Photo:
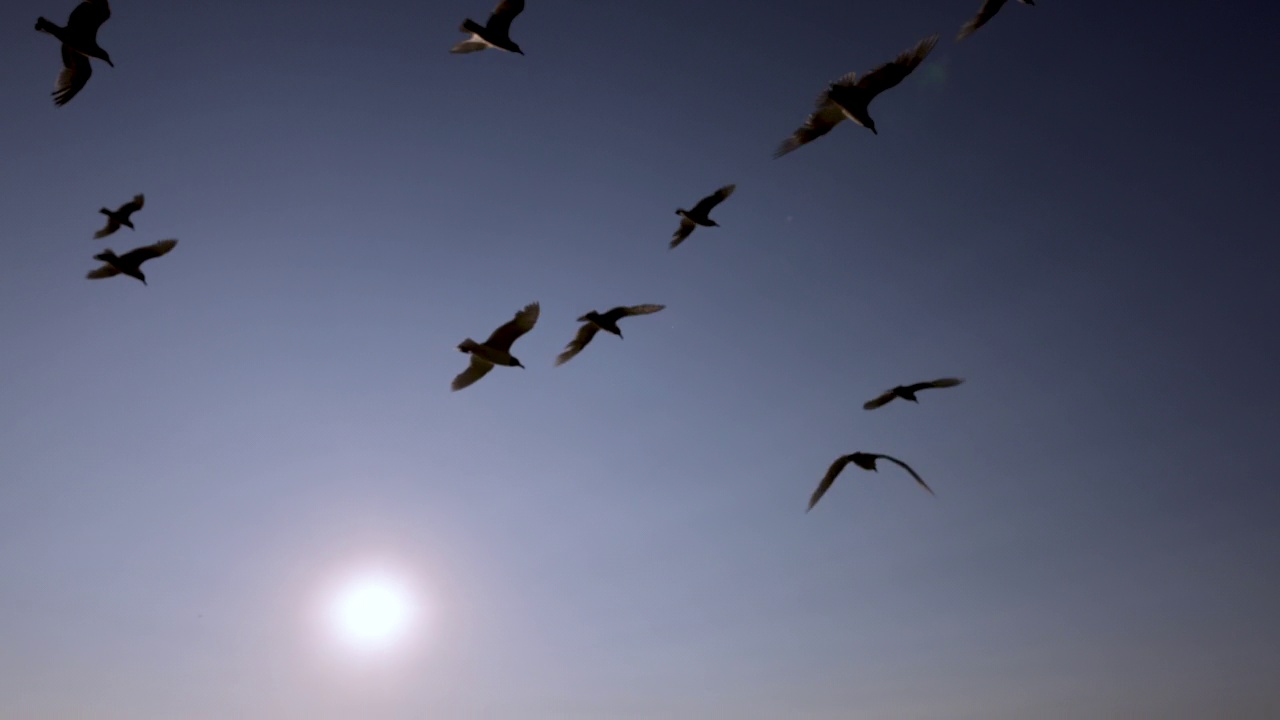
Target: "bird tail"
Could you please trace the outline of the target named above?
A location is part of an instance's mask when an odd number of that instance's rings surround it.
[[[102,214],[109,216],[111,215],[111,211],[107,208],[103,207],[98,211]]]
[[[38,17],[34,28],[38,31],[54,34],[54,30],[58,27],[43,17]]]
[[[478,348],[480,345],[470,338],[467,338],[457,346],[460,351],[465,353],[470,352]]]
[[[483,27],[468,17],[464,21],[460,27],[460,31],[467,32],[478,34],[483,31]]]
[[[104,262],[111,262],[118,258],[112,250],[108,249],[94,256],[94,259]]]

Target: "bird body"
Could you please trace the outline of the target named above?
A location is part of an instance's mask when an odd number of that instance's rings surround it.
[[[1006,3],[1008,0],[985,0],[977,14],[964,25],[957,36],[957,40],[963,40],[969,36],[992,19]],[[1034,0],[1019,0],[1023,5],[1034,6]]]
[[[460,27],[460,31],[470,33],[470,37],[454,46],[450,52],[457,54],[470,53],[492,48],[523,55],[522,48],[511,39],[509,34],[511,22],[524,10],[525,0],[502,0],[491,14],[486,24],[482,25],[469,18],[465,19]]]
[[[850,462],[861,468],[870,471],[878,471],[876,464],[877,460],[884,459],[896,464],[903,468],[927,491],[932,495],[933,491],[925,482],[909,465],[891,456],[874,453],[857,452],[839,457],[832,464],[811,497],[806,512],[812,509],[823,496],[831,486],[836,478]]]
[[[53,35],[60,42],[63,68],[59,75],[53,95],[55,104],[61,106],[70,101],[87,83],[92,73],[92,67],[88,58],[97,58],[114,67],[109,55],[97,42],[97,31],[110,16],[109,0],[83,0],[72,12],[65,27],[59,26],[43,17],[37,18],[35,30]]]
[[[729,184],[720,188],[714,193],[702,199],[691,209],[687,210],[682,208],[675,211],[681,219],[680,225],[673,235],[669,248],[674,248],[681,244],[692,233],[696,226],[713,227],[719,227],[718,223],[709,217],[709,212],[719,204],[732,195],[736,188],[736,184]]]
[[[521,362],[509,352],[514,341],[533,328],[540,314],[540,305],[536,302],[528,305],[518,312],[512,320],[496,329],[484,343],[478,343],[469,337],[457,346],[460,351],[470,355],[471,361],[467,369],[454,378],[451,386],[453,391],[458,391],[476,382],[490,371],[496,365],[525,368]]]
[[[94,259],[101,261],[105,265],[88,273],[86,277],[90,279],[100,279],[114,276],[120,274],[124,274],[137,279],[146,285],[146,278],[140,269],[143,262],[165,255],[175,247],[178,241],[174,239],[166,239],[148,246],[137,248],[119,256],[111,249],[107,249],[95,255]]]
[[[100,239],[113,233],[123,226],[130,228],[131,230],[135,229],[131,221],[131,215],[142,208],[144,204],[144,198],[143,194],[137,194],[130,202],[123,205],[114,211],[104,207],[98,211],[108,217],[107,225],[95,233],[94,238]]]
[[[561,365],[581,352],[601,329],[623,338],[617,322],[624,317],[654,313],[664,309],[666,305],[644,304],[645,305],[615,307],[603,314],[593,310],[578,318],[578,322],[584,323],[579,329],[573,340],[568,343],[565,350],[557,357],[555,365]]]
[[[954,387],[964,382],[961,378],[942,378],[937,380],[918,383],[906,386],[900,385],[886,391],[879,396],[865,403],[863,407],[867,410],[872,410],[880,407],[890,402],[896,398],[899,398],[913,402],[917,402],[916,393],[925,389]]]

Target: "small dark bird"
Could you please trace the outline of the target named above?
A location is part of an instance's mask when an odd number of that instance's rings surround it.
[[[458,347],[461,352],[471,354],[470,366],[452,380],[452,390],[457,391],[471,385],[484,376],[496,365],[525,368],[521,362],[509,353],[514,341],[533,328],[540,314],[540,304],[535,302],[526,306],[516,314],[512,320],[495,330],[482,345],[467,337]]]
[[[148,246],[137,248],[121,256],[117,256],[112,250],[108,249],[94,256],[94,259],[104,262],[103,266],[88,273],[86,277],[90,279],[100,279],[114,276],[121,273],[140,280],[145,285],[147,281],[139,266],[146,261],[165,255],[175,247],[178,241],[174,239],[165,239]]]
[[[92,73],[90,58],[97,58],[114,67],[108,53],[97,44],[97,33],[100,27],[110,16],[109,0],[83,0],[70,14],[66,27],[60,27],[43,17],[38,18],[35,29],[52,35],[61,42],[61,50],[64,67],[58,78],[53,96],[56,106],[65,105],[86,85]]]
[[[870,453],[857,452],[839,458],[832,464],[811,497],[806,512],[812,509],[827,491],[848,463],[852,462],[865,470],[878,471],[876,465],[877,459],[885,459],[902,467],[927,491],[934,495],[932,490],[918,474],[907,464],[897,459],[887,455]]]
[[[818,98],[815,109],[804,125],[780,145],[773,155],[776,159],[828,133],[843,120],[848,119],[878,134],[874,121],[869,114],[869,104],[881,93],[897,85],[921,64],[937,43],[939,37],[933,34],[890,62],[873,69],[859,80],[856,73],[849,73],[830,85]]]
[[[718,189],[715,193],[700,200],[691,210],[677,209],[675,213],[682,218],[678,230],[674,233],[669,248],[674,248],[681,244],[694,230],[697,225],[709,227],[719,227],[718,223],[709,218],[709,212],[719,204],[732,195],[736,188],[736,184],[729,184]]]
[[[490,16],[486,25],[482,26],[469,18],[465,19],[460,28],[461,31],[471,33],[470,37],[452,48],[451,52],[457,54],[477,52],[490,48],[494,48],[523,55],[522,49],[509,37],[510,24],[525,8],[525,0],[502,0]]]
[[[966,38],[993,18],[1005,4],[1008,0],[985,0],[977,15],[963,26],[957,37],[957,42]],[[1034,0],[1018,0],[1024,4],[1034,6]]]
[[[622,306],[616,307],[603,314],[592,311],[578,318],[578,322],[584,323],[579,329],[574,339],[567,344],[565,350],[557,357],[555,365],[559,366],[571,359],[583,350],[600,329],[623,338],[622,334],[616,323],[623,317],[655,313],[665,308],[665,305],[655,304],[644,304],[635,306]]]
[[[936,380],[918,383],[906,386],[896,386],[874,399],[867,402],[863,406],[865,410],[871,410],[881,407],[896,398],[900,398],[914,402],[918,402],[915,393],[925,389],[954,387],[962,383],[964,379],[956,378],[944,378]]]
[[[94,234],[94,239],[100,239],[114,233],[122,226],[135,229],[131,221],[131,215],[142,208],[144,204],[144,198],[143,194],[138,194],[129,202],[121,206],[117,210],[113,211],[107,208],[101,208],[99,212],[107,216],[108,220],[106,226]]]

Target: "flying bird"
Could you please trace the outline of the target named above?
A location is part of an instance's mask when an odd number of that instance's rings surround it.
[[[780,144],[774,154],[776,159],[828,133],[842,121],[848,119],[878,134],[874,121],[869,114],[869,104],[881,93],[897,85],[915,70],[931,52],[938,40],[938,34],[925,39],[890,62],[877,67],[858,80],[856,73],[849,73],[830,85],[818,98],[815,109],[803,126],[795,131],[792,136]]]
[[[579,329],[575,337],[566,345],[566,349],[557,357],[555,365],[559,366],[571,359],[583,350],[590,342],[599,330],[604,330],[623,338],[622,334],[617,325],[618,320],[624,317],[654,313],[664,309],[666,305],[654,304],[644,304],[635,306],[622,306],[616,307],[603,314],[592,311],[578,318],[578,322],[584,323]]]
[[[848,463],[852,462],[865,470],[877,471],[876,464],[877,459],[884,459],[894,463],[905,469],[929,494],[934,494],[932,490],[918,474],[907,464],[897,459],[887,455],[870,453],[857,452],[843,456],[834,461],[811,497],[806,512],[812,509],[827,491]]]
[[[991,20],[1007,2],[1007,0],[986,0],[976,15],[963,26],[957,37],[957,41],[964,39]],[[1034,6],[1034,0],[1018,0],[1024,4]]]
[[[522,48],[509,37],[510,24],[525,8],[525,0],[502,0],[491,14],[486,24],[482,26],[469,18],[465,19],[460,28],[461,32],[468,32],[472,36],[453,47],[450,52],[457,54],[473,53],[490,48],[494,48],[523,55]]]
[[[514,341],[532,329],[536,323],[540,312],[540,304],[535,302],[526,306],[516,314],[514,318],[494,331],[482,345],[469,338],[465,339],[458,347],[461,352],[470,354],[470,366],[452,380],[452,390],[457,391],[469,386],[487,374],[496,365],[525,368],[520,361],[509,353]]]
[[[139,267],[146,261],[165,255],[175,247],[178,241],[174,239],[165,239],[148,246],[134,249],[118,257],[112,250],[108,249],[94,256],[94,259],[104,262],[103,266],[88,273],[86,277],[90,279],[98,279],[111,277],[122,273],[137,279],[147,285],[146,278]]]
[[[700,200],[691,210],[677,209],[675,213],[681,217],[681,222],[670,243],[670,248],[674,248],[681,244],[694,230],[696,226],[719,227],[718,223],[709,218],[709,212],[719,204],[732,195],[736,188],[736,184],[729,184],[720,188],[714,193]]]
[[[63,69],[60,73],[53,93],[55,105],[63,106],[85,87],[92,73],[90,58],[97,58],[114,67],[108,53],[97,44],[97,33],[100,27],[110,16],[109,0],[83,0],[71,13],[65,27],[61,27],[42,17],[38,18],[35,29],[52,35],[61,42]]]
[[[937,380],[912,384],[907,386],[900,385],[886,391],[881,395],[867,402],[863,406],[865,410],[871,410],[881,407],[896,398],[900,398],[917,403],[916,393],[925,389],[954,387],[962,383],[964,379],[956,378],[943,378]]]
[[[130,218],[132,214],[142,208],[144,204],[144,198],[143,194],[138,194],[129,202],[121,206],[117,210],[113,211],[105,207],[101,208],[99,212],[107,216],[108,220],[106,226],[94,234],[94,239],[100,239],[116,232],[122,225],[135,230]]]

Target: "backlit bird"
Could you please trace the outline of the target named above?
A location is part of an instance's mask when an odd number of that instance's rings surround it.
[[[652,304],[633,306],[622,306],[616,307],[603,314],[592,311],[578,318],[578,322],[584,323],[562,353],[557,358],[555,364],[559,366],[571,359],[583,350],[599,330],[604,330],[622,338],[622,334],[617,325],[618,320],[624,317],[654,313],[664,309],[666,305]]]
[[[1008,0],[985,0],[976,16],[966,23],[962,28],[957,37],[957,42],[966,38],[993,18],[1005,4]],[[1018,0],[1024,4],[1034,6],[1034,0]]]
[[[828,133],[843,120],[848,119],[878,134],[874,121],[869,114],[869,104],[881,93],[897,85],[922,63],[937,43],[939,37],[933,34],[893,60],[874,69],[858,80],[856,73],[849,73],[830,85],[818,98],[815,110],[803,126],[795,131],[792,136],[779,145],[774,154],[776,159]]]
[[[122,273],[140,280],[144,285],[148,283],[140,267],[146,261],[165,255],[175,247],[178,241],[174,239],[165,239],[148,246],[134,249],[118,257],[112,250],[108,249],[94,256],[94,259],[107,263],[99,268],[89,272],[86,277],[90,279],[98,279],[111,277]]]
[[[870,453],[857,452],[843,456],[834,461],[811,497],[806,512],[812,509],[828,490],[846,465],[852,462],[865,470],[877,471],[876,464],[877,459],[884,459],[894,463],[905,469],[921,486],[931,494],[935,494],[918,474],[907,464],[897,459],[887,455]]]
[[[669,247],[674,248],[682,243],[694,230],[699,225],[707,227],[719,227],[718,223],[709,218],[709,212],[719,204],[732,195],[736,188],[736,184],[729,184],[718,189],[715,193],[700,200],[691,210],[677,209],[676,214],[682,218],[679,227],[674,233]]]
[[[482,26],[469,18],[465,19],[460,28],[461,31],[471,33],[470,37],[454,46],[450,52],[460,54],[476,52],[490,48],[494,48],[523,55],[522,48],[509,38],[510,23],[524,10],[525,4],[524,0],[502,0],[491,14],[486,24]]]
[[[38,18],[35,29],[52,35],[60,41],[64,69],[60,72],[53,95],[55,104],[61,106],[70,101],[87,83],[92,73],[90,58],[98,58],[113,67],[109,54],[97,44],[97,33],[100,27],[110,16],[109,0],[83,0],[71,13],[65,27],[61,27],[42,17]]]
[[[135,229],[131,221],[131,215],[142,208],[144,204],[144,198],[143,194],[138,194],[129,202],[121,206],[117,210],[113,211],[105,207],[101,208],[99,212],[107,216],[108,220],[106,226],[94,234],[94,239],[100,239],[114,233],[122,226]]]
[[[914,402],[918,402],[914,394],[925,389],[955,387],[964,381],[959,378],[944,378],[936,380],[918,383],[906,386],[897,386],[885,392],[876,398],[865,403],[863,407],[867,410],[871,410],[881,407],[896,398],[900,398]]]
[[[536,302],[528,305],[518,312],[513,319],[495,330],[484,343],[478,343],[470,338],[465,339],[458,347],[460,351],[470,355],[470,366],[452,380],[452,390],[457,391],[469,386],[487,374],[496,365],[524,368],[519,360],[509,353],[514,341],[533,328],[539,316],[540,304]]]

